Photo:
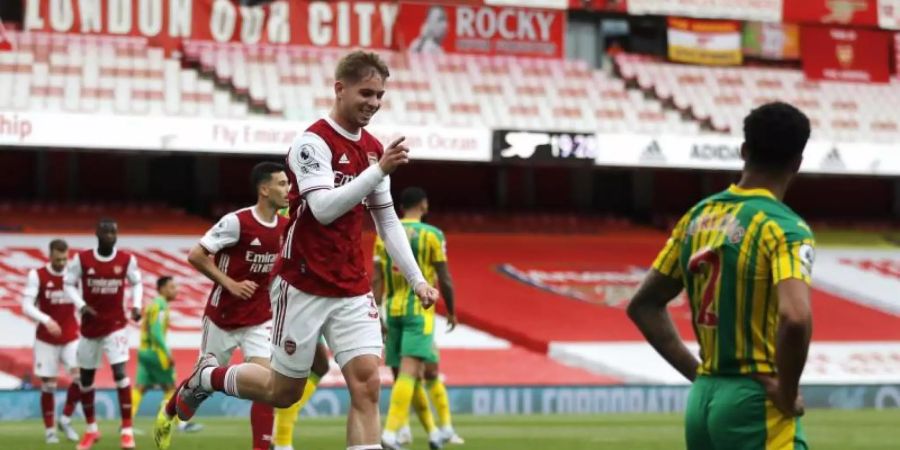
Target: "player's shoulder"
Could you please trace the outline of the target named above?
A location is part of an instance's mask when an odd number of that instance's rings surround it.
[[[443,231],[435,225],[420,222],[420,227],[424,230],[429,232],[433,234],[440,240],[444,240],[445,238]]]

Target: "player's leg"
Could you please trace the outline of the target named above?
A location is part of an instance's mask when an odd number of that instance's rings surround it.
[[[34,365],[33,372],[41,381],[40,405],[45,428],[45,442],[50,443],[59,443],[55,427],[55,405],[54,396],[57,386],[58,363],[61,358],[62,346],[49,344],[36,339],[33,349],[33,357]]]
[[[457,434],[452,424],[452,418],[449,397],[446,386],[440,376],[439,366],[439,362],[429,362],[425,363],[424,378],[425,387],[432,405],[434,406],[442,436],[445,443],[458,444],[464,444],[465,441]],[[439,356],[436,347],[434,353]]]
[[[314,356],[315,343],[322,331],[322,325],[336,304],[335,299],[326,299],[302,293],[277,277],[271,282],[270,295],[275,301],[273,315],[275,319],[271,345],[272,351],[271,369],[252,363],[247,363],[221,367],[214,357],[202,356],[190,376],[182,384],[176,397],[178,416],[183,419],[190,419],[196,409],[212,392],[219,391],[231,396],[267,403],[277,408],[286,408],[300,399]]]
[[[132,426],[131,382],[126,372],[126,365],[129,358],[129,353],[127,333],[126,329],[120,329],[103,338],[103,350],[111,366],[112,374],[116,386],[121,420],[120,441],[121,449],[135,448],[134,434]]]
[[[314,394],[320,381],[329,370],[328,349],[322,338],[317,345],[313,363],[301,399],[289,408],[279,409],[275,409],[275,423],[273,439],[274,450],[292,450],[292,442],[294,431],[294,425],[301,410]]]
[[[73,414],[76,406],[80,400],[80,374],[77,365],[76,359],[77,341],[73,341],[64,347],[62,358],[63,364],[70,374],[71,382],[67,389],[65,401],[57,426],[60,432],[64,434],[68,440],[75,442],[79,440],[79,435],[74,429],[71,424],[71,417]]]
[[[241,330],[238,339],[241,349],[246,361],[265,367],[270,369],[271,349],[271,336],[272,322],[258,326],[250,327]],[[258,450],[268,450],[272,442],[272,437],[274,421],[274,411],[272,406],[266,403],[254,402],[251,408],[250,415],[253,449]]]
[[[89,450],[101,436],[96,423],[94,399],[95,394],[93,385],[96,371],[101,359],[102,343],[100,339],[81,338],[78,342],[76,356],[80,374],[80,397],[87,427],[83,436],[77,447],[78,450]]]
[[[688,395],[685,413],[685,437],[687,450],[716,450],[711,438],[708,421],[708,406],[712,399],[712,395],[715,388],[715,379],[704,376],[698,376],[691,387]]]
[[[413,409],[416,413],[419,420],[431,440],[442,442],[442,436],[435,422],[434,418],[425,388],[424,383],[421,379],[417,378],[411,403]],[[409,425],[407,420],[406,426]]]
[[[416,383],[422,376],[426,363],[437,363],[437,354],[434,346],[433,325],[433,316],[405,316],[398,323],[392,322],[388,328],[401,329],[400,348],[401,359],[399,373],[392,390],[390,407],[383,435],[383,442],[387,445],[391,445],[396,439],[396,434],[400,428],[408,419],[408,412],[415,394]],[[439,448],[443,442],[440,431],[435,429],[429,433],[429,444],[431,448]]]
[[[377,308],[371,295],[367,295],[337,300],[320,298],[332,309],[322,329],[324,335],[345,378],[351,398],[351,405],[347,421],[347,445],[356,450],[381,449],[379,435],[380,423],[378,405],[380,390],[380,377],[378,372],[383,345],[380,322],[378,318]]]

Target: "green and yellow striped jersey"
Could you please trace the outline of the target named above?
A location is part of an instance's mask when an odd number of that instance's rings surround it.
[[[728,375],[775,372],[775,345],[778,320],[778,298],[775,286],[782,281],[794,278],[809,283],[814,254],[814,239],[811,229],[796,213],[765,189],[742,189],[733,185],[728,189],[701,201],[679,220],[669,240],[654,262],[653,268],[664,274],[681,280],[690,300],[694,330],[700,345],[701,359],[698,375]]]
[[[409,316],[425,316],[433,318],[435,308],[423,309],[413,290],[398,268],[394,266],[392,259],[385,249],[384,243],[379,236],[375,242],[373,257],[381,269],[384,286],[384,297],[388,317]],[[431,225],[423,223],[418,220],[404,219],[401,221],[409,238],[414,256],[427,282],[434,286],[437,280],[437,271],[434,264],[447,261],[446,248],[446,240],[442,231]],[[425,322],[433,323],[433,320]]]
[[[150,304],[145,307],[144,317],[141,323],[140,344],[140,350],[153,350],[164,355],[170,355],[169,349],[166,342],[166,338],[169,325],[169,306],[167,300],[159,296],[152,300]]]

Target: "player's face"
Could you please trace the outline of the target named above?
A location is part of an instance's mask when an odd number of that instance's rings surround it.
[[[177,296],[178,287],[176,282],[173,280],[165,284],[162,289],[160,293],[168,302],[174,300]]]
[[[338,95],[341,115],[348,121],[359,127],[366,126],[381,106],[382,98],[385,92],[385,81],[380,75],[373,71],[371,75],[354,84],[346,84],[338,81]]]
[[[270,180],[263,186],[264,190],[264,194],[269,200],[273,206],[279,209],[289,206],[288,196],[290,189],[290,184],[287,175],[283,172],[276,172],[271,174]]]
[[[67,263],[68,259],[68,251],[63,251],[51,250],[50,255],[50,264],[54,271],[58,272],[62,271],[65,267]]]
[[[113,247],[116,243],[117,239],[117,224],[113,223],[103,223],[98,225],[96,233],[100,247],[109,248]]]

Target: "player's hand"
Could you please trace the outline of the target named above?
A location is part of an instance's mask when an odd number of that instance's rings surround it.
[[[134,322],[138,322],[140,321],[142,316],[141,309],[134,306],[131,310],[131,318]]]
[[[401,137],[392,142],[385,150],[379,162],[381,170],[386,174],[390,174],[396,170],[401,165],[407,164],[409,161],[408,155],[409,149],[404,143],[406,137],[402,136]]]
[[[226,290],[233,295],[245,300],[250,299],[255,291],[258,287],[258,283],[248,280],[238,282],[232,281],[225,285]]]
[[[802,397],[799,393],[793,398],[788,398],[788,395],[783,392],[777,376],[766,374],[757,374],[753,378],[764,386],[767,396],[773,403],[773,405],[787,417],[798,417],[803,415],[805,411],[805,405]]]
[[[44,325],[47,330],[51,336],[57,337],[61,335],[61,328],[57,322],[54,319],[50,318]]]
[[[447,319],[447,331],[448,333],[453,331],[457,326],[459,324],[458,319],[455,314],[448,314]]]
[[[84,305],[81,309],[82,316],[83,315],[92,315],[96,316],[97,315],[97,311],[95,309],[88,305]]]
[[[420,299],[423,308],[427,309],[433,306],[437,301],[439,297],[439,293],[438,290],[424,282],[421,282],[416,285],[414,289],[416,294]]]

